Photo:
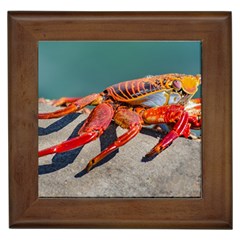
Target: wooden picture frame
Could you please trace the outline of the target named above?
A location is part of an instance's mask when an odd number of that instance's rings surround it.
[[[232,229],[232,150],[231,67],[231,12],[226,12],[8,12],[9,72],[9,184],[10,188],[9,195],[10,215],[9,224],[11,228],[137,228],[199,228]],[[202,198],[196,198],[48,198],[38,198],[38,141],[37,134],[38,124],[37,120],[38,108],[38,42],[41,40],[198,40],[202,41],[202,115],[203,119],[202,136]]]

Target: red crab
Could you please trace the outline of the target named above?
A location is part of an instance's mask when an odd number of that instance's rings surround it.
[[[92,111],[79,131],[78,136],[46,149],[39,151],[39,157],[49,154],[65,152],[77,148],[98,138],[107,128],[113,119],[117,125],[129,130],[121,136],[98,155],[88,162],[86,169],[88,171],[106,156],[135,137],[140,131],[142,126],[151,125],[158,125],[163,123],[171,126],[171,129],[146,156],[149,157],[156,155],[168,147],[174,140],[180,136],[189,137],[190,133],[190,129],[199,129],[201,126],[201,99],[190,99],[197,91],[201,81],[200,75],[168,74],[163,75],[151,76],[119,83],[107,88],[102,92],[97,94],[92,94],[82,98],[62,98],[54,102],[54,106],[68,104],[65,108],[49,113],[39,113],[39,119],[59,118],[67,114],[81,110],[88,105],[92,105],[96,106]]]

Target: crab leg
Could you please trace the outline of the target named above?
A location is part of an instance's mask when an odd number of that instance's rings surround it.
[[[93,132],[91,133],[85,133],[79,136],[63,142],[62,143],[43,150],[39,151],[38,156],[41,157],[49,154],[65,152],[79,147],[87,143],[96,139],[98,134],[96,133],[98,132]]]
[[[87,166],[86,167],[87,172],[88,172],[98,163],[105,157],[114,151],[128,142],[137,135],[140,131],[142,127],[141,123],[142,121],[139,115],[136,113],[127,109],[119,109],[121,110],[117,111],[114,117],[115,122],[123,128],[125,128],[129,130],[124,134],[119,137],[115,142],[110,145],[98,155],[91,160],[89,162]]]
[[[160,141],[148,154],[145,155],[148,157],[150,157],[155,155],[158,154],[169,146],[170,146],[173,141],[180,136],[183,135],[186,137],[190,135],[188,120],[188,114],[187,112],[183,112],[182,116],[170,132],[161,140]]]
[[[92,94],[82,98],[81,98],[74,102],[68,106],[62,109],[58,110],[54,112],[46,113],[39,113],[38,116],[39,119],[43,119],[58,118],[68,114],[71,113],[81,110],[83,108],[88,105],[96,105],[101,103],[102,101],[102,96],[99,94]]]
[[[65,152],[79,147],[94,140],[100,136],[106,129],[109,125],[111,121],[114,114],[114,113],[113,109],[111,105],[106,103],[102,103],[97,106],[91,113],[87,119],[84,124],[78,132],[79,136],[63,142],[59,144],[43,150],[39,151],[38,155],[41,157],[49,154]]]
[[[167,148],[175,139],[182,135],[186,137],[188,137],[190,133],[189,118],[189,114],[185,111],[183,106],[179,105],[170,105],[166,106],[162,106],[154,109],[150,109],[143,112],[142,116],[144,121],[145,122],[149,124],[164,123],[175,123],[175,124],[172,130],[146,155],[148,157],[153,156],[159,153],[163,150]]]
[[[82,98],[78,97],[62,97],[62,98],[54,100],[52,100],[52,105],[55,106],[61,106],[65,104],[69,104],[74,102]]]

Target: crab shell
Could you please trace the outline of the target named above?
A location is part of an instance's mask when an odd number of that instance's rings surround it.
[[[123,82],[110,86],[103,92],[115,101],[125,103],[134,106],[140,106],[150,108],[159,106],[177,104],[186,105],[188,102],[197,91],[198,87],[201,83],[201,75],[192,76],[194,75],[174,74],[165,74],[167,75],[146,76],[148,77],[127,81]]]

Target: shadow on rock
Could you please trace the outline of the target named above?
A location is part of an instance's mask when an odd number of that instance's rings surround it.
[[[140,132],[142,134],[154,137],[155,138],[159,138],[160,137],[161,139],[162,135],[162,134],[155,130],[150,128],[142,128]]]
[[[83,147],[84,146],[62,153],[56,153],[52,159],[52,163],[50,164],[43,165],[39,166],[38,171],[39,175],[41,175],[49,173],[54,172],[65,167],[69,164],[73,163],[73,162],[81,151]],[[84,121],[83,121],[76,127],[68,139],[68,140],[70,139],[78,136],[78,132],[82,125],[83,125]]]
[[[60,130],[76,119],[80,114],[81,113],[73,113],[69,114],[56,121],[47,127],[46,128],[40,127],[38,129],[38,135],[41,136],[47,135]]]

